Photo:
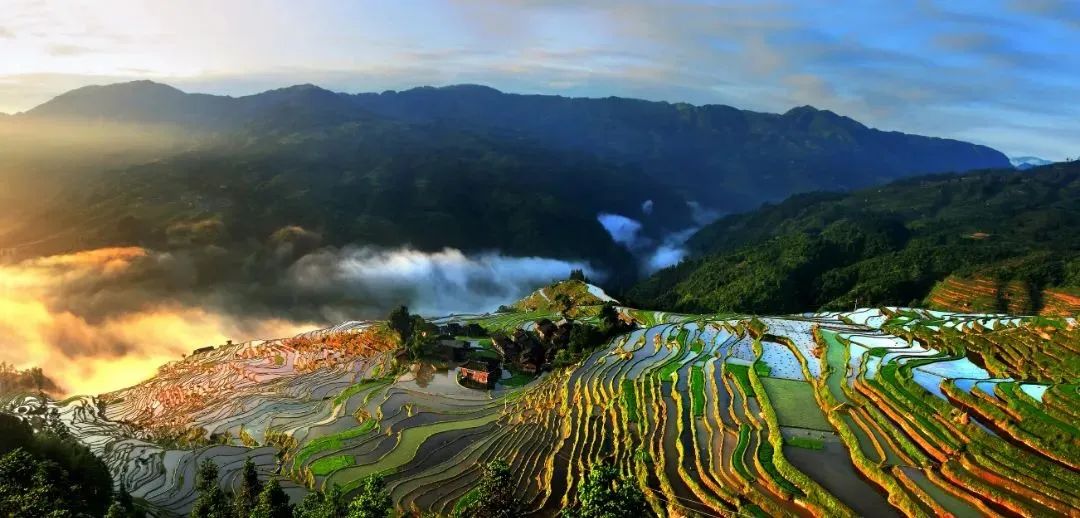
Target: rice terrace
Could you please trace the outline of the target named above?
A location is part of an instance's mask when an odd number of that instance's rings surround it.
[[[162,367],[155,378],[118,392],[46,402],[29,393],[9,396],[4,407],[35,424],[56,421],[105,461],[114,477],[155,515],[188,513],[196,497],[196,471],[205,458],[217,462],[225,488],[237,485],[245,459],[253,459],[259,473],[278,480],[295,501],[309,491],[337,487],[348,495],[370,474],[381,474],[398,512],[450,515],[469,498],[487,462],[505,459],[528,515],[551,516],[572,505],[589,466],[605,461],[636,484],[658,516],[1077,516],[1080,500],[1077,381],[1080,377],[1080,332],[1074,319],[954,313],[893,307],[767,317],[662,313],[619,306],[597,288],[577,281],[563,281],[493,314],[448,316],[428,322],[449,352],[410,362],[390,321],[351,322],[294,337],[210,347]],[[511,370],[508,356],[521,340],[544,345],[564,326],[597,324],[613,308],[621,327],[599,347],[578,357],[536,358],[543,366],[530,373],[527,345]],[[490,387],[463,386],[456,372],[465,361],[494,361],[505,360]]]

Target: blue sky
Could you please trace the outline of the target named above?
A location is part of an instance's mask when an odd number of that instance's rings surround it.
[[[0,111],[22,111],[73,87],[142,78],[167,82],[185,90],[240,95],[308,81],[338,91],[357,92],[459,83],[481,83],[512,92],[592,96],[616,95],[781,112],[803,103],[830,109],[879,128],[956,138],[990,145],[1014,156],[1032,154],[1056,160],[1080,155],[1080,33],[1080,0],[888,1],[767,1],[753,2],[506,0],[498,2],[405,0],[381,2],[194,0],[183,2],[123,0],[71,1],[1,0],[6,14],[0,18]]]

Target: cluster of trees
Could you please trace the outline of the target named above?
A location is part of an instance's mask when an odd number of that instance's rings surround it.
[[[557,351],[552,365],[557,367],[575,364],[588,354],[605,344],[613,337],[627,331],[627,324],[622,321],[614,304],[608,301],[601,306],[598,325],[593,325],[582,322],[573,322],[569,335],[569,339],[566,347]]]
[[[200,466],[196,483],[198,497],[191,513],[192,518],[389,518],[394,515],[393,505],[381,475],[372,475],[362,480],[355,497],[347,502],[337,486],[325,492],[312,491],[299,505],[293,506],[279,484],[273,479],[264,484],[258,478],[252,462],[245,463],[239,488],[230,498],[218,484],[218,467],[207,459]],[[580,486],[577,505],[562,511],[564,518],[644,518],[652,515],[643,494],[632,479],[621,476],[611,464],[600,464],[593,467]],[[455,518],[516,518],[523,515],[524,505],[516,495],[518,491],[509,465],[504,460],[496,460],[484,466],[482,477],[474,489],[461,498],[454,511]]]
[[[249,460],[245,462],[238,489],[230,496],[221,487],[218,481],[219,469],[209,458],[200,465],[196,481],[197,499],[190,514],[191,518],[388,518],[392,515],[393,505],[381,476],[373,474],[362,481],[357,494],[351,501],[347,500],[337,487],[325,492],[310,492],[299,505],[294,506],[275,478],[264,483],[259,479],[253,463]]]
[[[0,394],[16,391],[28,391],[32,390],[39,394],[55,391],[59,389],[58,385],[44,373],[40,366],[26,369],[18,369],[12,364],[5,362],[0,362]]]
[[[635,306],[695,312],[730,311],[781,313],[819,309],[849,309],[854,304],[921,305],[935,284],[950,275],[986,277],[1000,282],[1023,281],[1035,292],[1047,288],[1080,288],[1080,166],[1067,162],[1019,173],[1011,170],[925,177],[900,181],[880,188],[850,193],[822,193],[803,195],[748,213],[728,216],[704,228],[687,243],[694,256],[681,264],[657,273],[631,290],[628,299]]]
[[[30,426],[14,416],[0,414],[0,515],[26,517],[50,517],[54,518],[108,515],[113,518],[139,516],[131,499],[122,486],[114,503],[113,482],[107,466],[86,448],[72,439],[61,426],[57,425],[36,433]]]
[[[561,510],[562,518],[645,518],[653,515],[647,504],[644,495],[633,480],[620,475],[614,466],[603,463],[592,467],[587,477],[579,486],[576,506]],[[458,502],[454,512],[455,518],[515,518],[523,515],[523,504],[517,497],[510,466],[504,460],[496,460],[486,465],[478,485]]]
[[[408,307],[403,305],[391,311],[387,319],[389,327],[399,335],[403,345],[409,354],[410,359],[416,360],[424,357],[429,347],[439,336],[439,328],[419,315],[410,314]]]

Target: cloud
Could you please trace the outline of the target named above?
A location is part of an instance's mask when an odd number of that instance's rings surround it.
[[[804,103],[833,110],[879,128],[974,140],[1012,153],[1029,152],[1059,158],[1074,152],[1060,143],[1080,139],[1080,108],[1073,103],[1080,85],[1072,71],[1080,65],[1080,56],[1067,50],[1080,44],[1080,4],[1063,0],[952,3],[939,1],[858,3],[839,9],[824,0],[710,3],[648,0],[627,2],[463,1],[423,4],[400,2],[360,8],[343,2],[300,17],[290,9],[252,11],[250,2],[190,2],[181,7],[147,9],[131,1],[111,0],[124,19],[100,16],[96,7],[59,7],[19,1],[5,25],[20,34],[17,58],[0,63],[0,83],[21,82],[23,74],[130,76],[144,70],[156,79],[202,92],[244,94],[306,81],[344,92],[370,91],[467,82],[492,85],[504,91],[589,96],[617,95],[700,104],[723,104],[776,113]],[[35,91],[20,87],[8,95],[0,84],[0,110],[26,109],[77,84],[58,80]],[[1057,126],[1061,137],[1048,141],[1043,134],[1022,129],[1063,113],[1069,116]],[[49,56],[47,48],[59,41],[97,50],[78,58]],[[981,117],[958,116],[969,109],[979,110]],[[196,41],[185,36],[199,30]],[[209,18],[230,23],[204,23]]]
[[[597,216],[598,220],[615,242],[622,245],[637,258],[640,271],[643,275],[650,275],[661,269],[677,264],[688,255],[684,244],[695,232],[718,217],[718,211],[703,208],[697,202],[688,202],[694,222],[693,226],[677,231],[668,233],[661,238],[655,239],[646,236],[641,233],[643,226],[640,221],[622,215],[602,213]]]
[[[651,274],[668,267],[676,265],[684,259],[688,254],[685,248],[685,242],[701,227],[691,227],[678,232],[672,233],[666,236],[659,246],[646,257],[643,263],[643,270],[645,274]]]
[[[428,316],[491,311],[500,305],[515,301],[541,286],[566,277],[572,269],[583,269],[590,278],[602,280],[604,275],[585,262],[560,260],[538,257],[510,257],[495,253],[467,255],[455,249],[426,253],[406,248],[389,250],[367,247],[348,247],[340,250],[325,249],[301,258],[288,271],[288,284],[299,293],[316,293],[339,292],[370,306],[389,308],[405,303],[412,311]]]
[[[615,242],[625,246],[632,250],[643,245],[642,239],[639,235],[642,228],[642,223],[636,220],[622,215],[616,214],[601,213],[596,217],[599,222],[609,234]]]
[[[22,368],[38,365],[68,393],[99,393],[134,384],[152,375],[159,366],[203,345],[224,343],[226,339],[244,339],[286,336],[310,329],[311,325],[280,319],[251,319],[164,298],[138,308],[104,308],[114,300],[110,295],[132,292],[126,282],[138,263],[153,258],[155,254],[139,248],[113,248],[49,257],[0,267],[0,359]],[[80,307],[96,309],[90,315],[71,308],[66,299],[70,296],[86,297]]]
[[[592,278],[603,279],[604,273],[583,262],[534,257],[509,257],[493,252],[469,256],[451,248],[430,254],[414,250],[361,247],[313,249],[315,236],[297,226],[278,231],[263,249],[227,252],[212,245],[179,250],[157,251],[134,247],[101,249],[41,258],[0,266],[0,359],[21,368],[40,366],[68,393],[100,393],[122,388],[152,376],[161,365],[199,347],[233,341],[284,337],[347,320],[381,318],[401,303],[426,316],[488,311],[517,299],[553,280],[565,278],[572,269],[583,269]]]
[[[76,56],[92,52],[94,50],[84,46],[69,44],[53,44],[46,49],[49,55],[61,57]]]

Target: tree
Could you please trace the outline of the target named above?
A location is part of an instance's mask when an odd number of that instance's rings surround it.
[[[367,476],[361,483],[359,493],[349,505],[348,518],[389,518],[393,505],[389,494],[386,490],[383,478],[379,474]]]
[[[348,511],[348,506],[341,492],[340,487],[335,486],[325,493],[316,491],[313,491],[307,494],[301,504],[295,509],[294,514],[297,518],[341,518],[346,516]]]
[[[622,322],[620,321],[618,312],[614,304],[610,302],[607,302],[602,305],[599,315],[601,323],[601,330],[604,334],[609,336],[615,332],[617,332]]]
[[[130,516],[127,510],[125,510],[119,501],[114,501],[110,506],[106,513],[105,518],[127,518]]]
[[[263,489],[263,486],[258,477],[254,464],[250,458],[245,460],[241,476],[240,486],[235,493],[233,506],[235,515],[239,518],[246,518],[251,514],[258,502],[258,499]]]
[[[218,477],[219,471],[217,466],[211,459],[206,459],[200,465],[197,474],[195,487],[198,495],[191,512],[192,518],[231,518],[233,514],[226,496],[219,484]]]
[[[514,495],[514,487],[513,480],[509,465],[503,460],[496,460],[486,465],[481,479],[473,494],[472,499],[459,509],[455,510],[455,516],[462,518],[515,518],[522,515],[521,504]]]
[[[582,269],[572,269],[569,276],[569,280],[574,281],[589,282]]]
[[[410,324],[411,334],[406,344],[410,357],[415,360],[424,357],[430,345],[434,343],[439,334],[439,330],[437,326],[427,321],[422,317],[418,315],[412,315]]]
[[[67,438],[47,432],[36,433],[25,423],[13,416],[0,414],[0,515],[37,516],[63,511],[75,515],[104,516],[112,500],[113,482],[107,466],[87,448]]]
[[[125,482],[121,480],[118,490],[112,503],[106,515],[107,517],[138,518],[145,516],[145,513],[135,507],[133,499],[127,489]]]
[[[251,518],[293,518],[293,507],[290,503],[289,499],[280,486],[279,482],[275,479],[271,479],[265,486],[259,495],[257,503],[250,515]]]
[[[573,308],[573,301],[567,294],[563,293],[559,293],[555,295],[553,302],[555,306],[560,312],[564,314]]]
[[[413,321],[408,308],[403,305],[391,311],[388,317],[388,324],[390,328],[398,333],[401,339],[403,344],[407,343],[412,333],[412,325]]]
[[[578,499],[580,504],[577,508],[564,510],[562,515],[567,518],[639,518],[651,515],[643,494],[634,481],[620,476],[616,468],[610,464],[604,463],[593,467],[578,491]]]

